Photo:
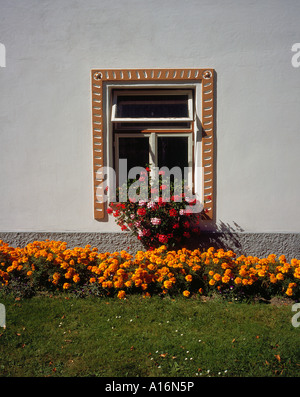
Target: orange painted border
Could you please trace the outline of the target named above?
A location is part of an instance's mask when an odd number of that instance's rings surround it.
[[[214,69],[192,69],[186,68],[184,69],[96,69],[91,70],[92,100],[92,120],[93,142],[93,170],[94,192],[94,218],[98,220],[104,220],[105,216],[105,203],[96,199],[96,190],[99,196],[103,195],[103,191],[101,192],[102,179],[96,179],[96,174],[100,167],[104,167],[104,154],[103,139],[105,132],[103,125],[104,116],[103,101],[103,83],[111,81],[136,81],[151,81],[157,83],[164,81],[186,82],[193,81],[202,81],[202,87],[202,165],[204,169],[204,209],[205,219],[213,220],[215,202],[214,201],[214,136],[215,132],[214,123],[214,111],[215,107],[214,88]]]

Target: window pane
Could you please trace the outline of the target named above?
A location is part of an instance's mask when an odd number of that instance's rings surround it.
[[[117,98],[117,108],[116,117],[119,118],[178,118],[189,117],[188,104],[188,95],[119,95]]]
[[[180,129],[191,129],[191,123],[189,122],[181,122],[183,121],[175,122],[170,121],[164,122],[155,122],[151,121],[146,123],[144,122],[124,122],[118,123],[116,128],[123,129],[133,128],[142,130],[143,129],[170,129],[172,128],[173,130]]]
[[[160,168],[164,166],[168,167],[170,169],[175,166],[180,167],[182,172],[182,176],[184,176],[184,167],[188,167],[188,137],[158,137],[157,141],[158,157],[158,167]]]
[[[132,168],[137,166],[144,167],[149,163],[149,137],[119,137],[119,159],[127,159],[127,166],[128,172]]]

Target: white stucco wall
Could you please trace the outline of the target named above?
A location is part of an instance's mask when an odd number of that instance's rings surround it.
[[[93,219],[93,193],[90,72],[94,68],[214,68],[217,74],[216,185],[217,202],[216,209],[217,225],[225,224],[234,229],[249,232],[300,232],[299,198],[300,194],[299,172],[300,122],[300,69],[292,66],[292,45],[300,41],[300,0],[38,0],[0,0],[0,41],[6,48],[6,67],[0,67],[0,231],[120,231],[114,222],[98,222]]]

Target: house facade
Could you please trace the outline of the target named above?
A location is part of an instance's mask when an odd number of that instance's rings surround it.
[[[241,0],[190,0],[185,2],[174,0],[77,0],[43,1],[30,0],[15,2],[1,0],[0,5],[0,138],[0,238],[14,246],[40,239],[60,239],[72,245],[94,245],[105,251],[142,248],[139,242],[121,229],[106,211],[110,192],[124,169],[120,160],[126,159],[127,171],[148,162],[158,166],[178,167],[187,170],[186,176],[206,215],[200,222],[201,234],[191,243],[196,247],[216,246],[234,250],[242,254],[262,256],[272,253],[300,258],[299,161],[300,133],[299,91],[300,83],[300,3],[296,0]]]

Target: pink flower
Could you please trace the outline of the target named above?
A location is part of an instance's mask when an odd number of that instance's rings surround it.
[[[145,200],[139,200],[139,204],[138,202],[139,206],[143,206],[148,202]]]
[[[156,218],[151,218],[151,223],[154,225],[160,225],[161,223],[161,219],[159,218],[154,217]]]

